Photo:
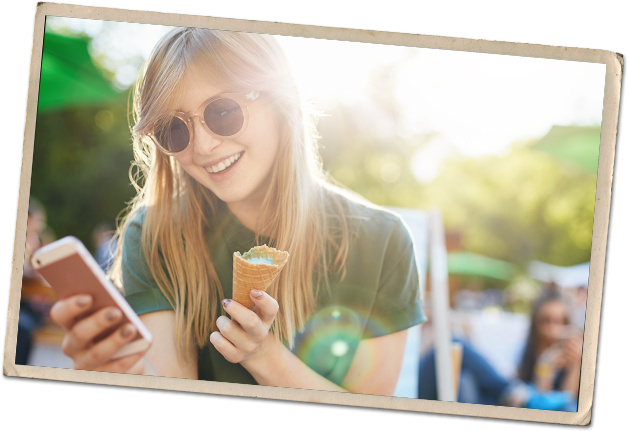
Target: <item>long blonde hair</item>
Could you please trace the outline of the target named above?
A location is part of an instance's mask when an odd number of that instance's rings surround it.
[[[199,347],[205,346],[212,331],[216,330],[217,302],[225,297],[206,242],[206,233],[211,230],[217,199],[213,193],[190,177],[174,160],[157,150],[146,135],[158,121],[170,115],[179,104],[190,66],[201,65],[207,76],[234,91],[256,89],[269,96],[280,120],[280,147],[268,192],[263,201],[258,219],[270,221],[263,227],[264,235],[271,238],[271,246],[290,252],[290,261],[267,292],[278,301],[280,308],[272,328],[273,334],[291,345],[297,332],[302,328],[313,311],[319,286],[313,286],[313,273],[328,286],[328,274],[334,270],[343,277],[348,250],[349,233],[346,218],[348,210],[340,196],[346,193],[331,183],[324,171],[316,145],[315,113],[307,109],[300,96],[286,58],[278,43],[272,36],[193,28],[177,28],[165,35],[158,43],[144,66],[134,90],[133,112],[134,116],[133,145],[137,171],[132,180],[138,192],[121,221],[117,234],[121,243],[129,223],[143,207],[147,209],[140,242],[149,268],[161,291],[176,311],[177,344],[194,342]],[[110,275],[118,285],[122,286],[121,251],[120,246]]]

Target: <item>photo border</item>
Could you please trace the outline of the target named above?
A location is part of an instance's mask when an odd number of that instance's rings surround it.
[[[553,423],[586,425],[590,423],[595,375],[611,197],[623,62],[623,56],[609,51],[508,42],[503,42],[305,25],[106,8],[47,3],[39,3],[35,18],[18,207],[3,367],[3,375],[11,376],[192,392],[377,408]],[[426,48],[598,63],[606,65],[605,85],[591,255],[578,410],[574,413],[381,396],[191,380],[16,365],[15,356],[28,204],[29,199],[45,19],[46,15],[78,18],[190,27],[196,27],[267,34]]]

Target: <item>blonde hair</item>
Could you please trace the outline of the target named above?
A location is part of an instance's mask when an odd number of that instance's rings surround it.
[[[267,292],[279,302],[279,311],[271,329],[275,336],[292,344],[296,333],[302,328],[313,311],[319,286],[313,286],[313,273],[328,286],[330,270],[344,275],[349,237],[347,221],[348,210],[341,196],[349,197],[345,191],[332,184],[323,169],[316,145],[315,113],[302,102],[286,58],[278,43],[272,36],[193,28],[176,28],[159,41],[145,65],[134,89],[133,112],[134,116],[133,145],[138,175],[132,177],[137,193],[118,229],[120,244],[130,222],[142,208],[147,208],[141,242],[148,266],[161,291],[175,310],[178,345],[192,341],[199,347],[205,346],[212,331],[216,330],[217,302],[225,297],[206,242],[206,232],[212,230],[212,216],[216,209],[217,198],[213,193],[190,177],[174,160],[156,149],[146,135],[157,123],[170,115],[178,104],[191,66],[201,66],[207,77],[228,86],[230,91],[258,90],[270,97],[279,120],[281,142],[269,189],[263,201],[258,219],[268,221],[263,234],[271,238],[271,246],[290,252],[290,261]],[[122,281],[122,254],[120,246],[111,271],[111,278],[121,287]]]

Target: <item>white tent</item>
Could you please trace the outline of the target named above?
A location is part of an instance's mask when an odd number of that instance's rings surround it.
[[[538,261],[532,261],[529,265],[528,272],[531,277],[542,282],[549,283],[553,282],[562,288],[576,288],[581,286],[588,287],[589,271],[590,262],[568,267],[561,267],[552,265]]]

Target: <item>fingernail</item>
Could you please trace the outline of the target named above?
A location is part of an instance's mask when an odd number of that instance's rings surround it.
[[[252,289],[251,291],[251,295],[256,299],[261,299],[263,295],[263,292],[255,289]]]
[[[224,299],[222,302],[223,308],[225,308],[226,309],[229,305],[231,301],[231,299]]]
[[[122,337],[126,337],[125,338],[131,335],[135,330],[134,326],[130,324],[127,324],[122,328],[121,333]]]
[[[81,295],[76,299],[76,303],[79,307],[83,307],[88,305],[91,300],[91,296],[87,295]]]
[[[116,309],[110,309],[106,314],[106,319],[111,322],[117,320],[121,317],[121,313],[120,310]]]
[[[227,322],[225,322],[223,321],[225,320],[220,318],[224,316],[221,316],[217,319],[216,324],[220,331],[221,330],[225,327]]]

